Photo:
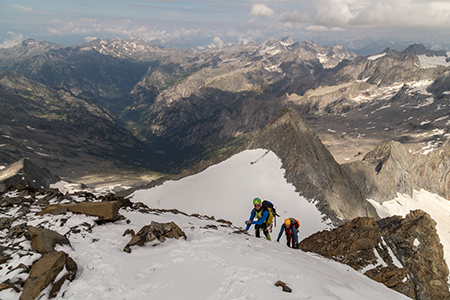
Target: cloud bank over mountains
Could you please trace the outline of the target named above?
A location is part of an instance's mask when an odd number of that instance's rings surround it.
[[[150,0],[143,3],[99,0],[94,3],[84,0],[73,3],[61,3],[54,5],[48,0],[31,3],[24,0],[4,0],[0,5],[0,11],[4,12],[0,26],[0,47],[8,47],[13,43],[28,38],[34,38],[62,43],[66,46],[80,43],[84,38],[93,37],[114,39],[139,37],[149,42],[156,42],[166,45],[210,45],[216,37],[227,43],[242,40],[254,40],[259,41],[289,35],[298,40],[327,38],[342,39],[371,37],[375,39],[401,38],[418,41],[422,39],[447,40],[450,34],[450,2],[441,0],[430,1],[420,0],[404,0],[400,1],[382,0],[299,0],[240,0],[222,1],[202,0],[196,1],[180,0],[164,1]]]

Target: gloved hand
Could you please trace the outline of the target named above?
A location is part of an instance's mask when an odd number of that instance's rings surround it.
[[[250,220],[246,220],[245,223],[247,225],[251,224],[251,221]]]

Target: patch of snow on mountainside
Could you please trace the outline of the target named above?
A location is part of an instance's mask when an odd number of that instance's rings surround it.
[[[416,93],[418,93],[426,95],[433,95],[427,91],[427,88],[434,82],[430,80],[420,80],[422,81],[410,82],[405,84],[408,85],[408,89],[407,94],[412,96],[413,95]]]
[[[401,88],[403,87],[404,83],[397,83],[397,84],[387,87],[381,87],[377,89],[377,92],[370,95],[361,95],[354,98],[352,100],[356,102],[368,102],[376,100],[386,100],[391,98],[400,91]]]
[[[450,66],[450,62],[446,62],[447,57],[445,56],[428,56],[424,54],[425,55],[416,55],[419,59],[422,68],[434,68],[440,65],[446,67]],[[447,56],[450,55],[448,51]]]
[[[385,56],[387,54],[385,53],[379,53],[381,54],[373,55],[366,58],[369,60],[375,60]]]
[[[367,95],[367,93],[365,93],[352,99],[353,101],[358,102],[368,102],[376,100],[386,100],[391,98],[401,90],[405,85],[407,88],[406,93],[411,96],[417,93],[427,95],[433,95],[425,90],[434,82],[429,80],[423,80],[419,81],[409,82],[404,83],[402,82],[396,83],[390,86],[377,88],[377,92],[372,94]],[[433,103],[434,99],[430,97],[425,103],[420,105],[414,108],[419,108],[423,106],[428,106]],[[358,80],[355,82],[365,82],[370,78],[366,78],[363,80]]]

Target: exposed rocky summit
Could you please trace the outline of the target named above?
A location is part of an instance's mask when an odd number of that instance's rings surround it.
[[[408,46],[403,52],[403,53],[407,53],[419,55],[436,56],[447,56],[447,54],[445,50],[436,51],[434,50],[428,50],[424,45],[420,44],[415,44]]]
[[[448,279],[449,271],[443,256],[443,249],[436,231],[436,222],[425,212],[418,210],[413,211],[404,218],[395,216],[376,221],[371,218],[357,218],[341,226],[330,231],[323,231],[315,234],[301,241],[299,246],[302,250],[314,252],[346,264],[357,270],[363,270],[367,276],[414,299],[420,300],[429,299],[450,299],[450,293],[448,287]]]

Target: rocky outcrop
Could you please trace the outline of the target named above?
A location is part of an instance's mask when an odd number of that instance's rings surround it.
[[[58,176],[54,175],[46,168],[40,168],[27,158],[24,158],[10,165],[6,168],[0,171],[0,192],[4,191],[4,190],[10,186],[14,186],[20,183],[26,186],[34,187],[40,189],[45,189],[49,188],[50,184],[56,182],[60,180]]]
[[[449,272],[448,267],[443,257],[443,247],[436,232],[436,222],[426,213],[420,210],[416,210],[407,215],[404,219],[396,216],[383,219],[378,222],[383,239],[393,252],[395,256],[405,268],[409,269],[408,274],[415,286],[415,299],[450,299],[450,295],[448,287],[448,280]]]
[[[133,235],[132,239],[128,243],[124,248],[125,252],[131,253],[131,248],[129,247],[135,245],[139,246],[143,246],[145,243],[150,242],[157,240],[162,243],[165,242],[166,238],[173,238],[178,239],[182,237],[187,240],[185,233],[181,230],[177,224],[173,222],[167,223],[160,223],[152,221],[150,225],[147,225],[140,229],[136,235],[132,230],[128,230],[123,234],[127,234],[129,233]]]
[[[414,188],[411,174],[413,162],[413,155],[409,153],[403,145],[398,142],[392,141],[379,146],[365,155],[362,161],[358,161],[351,163],[342,165],[346,171],[364,194],[366,198],[375,200],[381,203],[387,200],[391,200],[396,197],[397,193],[403,193],[411,196]]]
[[[272,150],[281,160],[282,166],[286,171],[285,176],[287,180],[295,186],[298,193],[308,199],[316,201],[318,209],[337,223],[342,219],[349,220],[359,216],[378,217],[376,211],[365,199],[358,187],[344,170],[335,160],[316,135],[306,124],[300,115],[292,109],[285,109],[257,135],[252,139],[247,148],[252,149],[260,148]]]
[[[415,185],[432,193],[435,193],[450,200],[450,140],[447,140],[435,151],[427,155],[418,155],[413,165],[412,178]]]
[[[369,277],[414,299],[420,300],[443,299],[450,299],[450,294],[447,283],[449,272],[443,256],[443,249],[436,231],[436,224],[427,213],[419,210],[413,211],[404,218],[396,216],[376,221],[372,218],[356,218],[349,222],[330,231],[322,231],[311,236],[300,242],[299,247],[304,251],[314,252],[346,264],[357,270],[362,271]]]
[[[75,213],[84,214],[98,217],[99,220],[108,221],[112,221],[117,220],[120,216],[118,212],[121,206],[121,203],[117,201],[106,201],[104,202],[84,202],[80,203],[60,204],[53,204],[48,206],[40,212],[39,211],[38,215],[50,214],[59,214],[64,213],[68,211]]]
[[[292,291],[292,289],[288,286],[284,282],[279,280],[275,284],[275,286],[280,287],[282,287],[283,292],[286,292],[291,293]]]

